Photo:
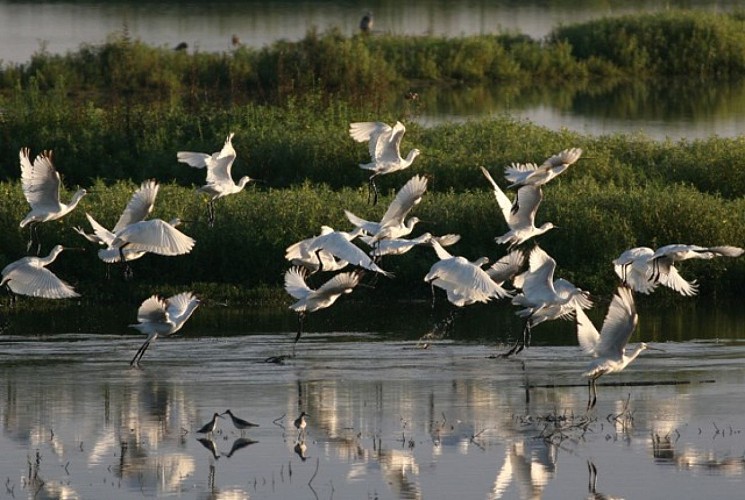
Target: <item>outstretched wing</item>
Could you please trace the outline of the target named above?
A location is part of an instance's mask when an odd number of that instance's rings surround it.
[[[21,177],[23,192],[28,202],[32,208],[39,208],[46,207],[57,209],[59,204],[59,195],[61,182],[59,174],[55,169],[52,162],[52,151],[45,151],[38,154],[32,165],[29,158],[30,148],[22,148],[19,153],[21,169]]]
[[[486,168],[482,166],[481,169],[483,174],[492,186],[493,193],[500,209],[504,217],[505,221],[509,222],[511,215],[512,203],[503,191],[498,186]]]
[[[183,292],[176,295],[169,297],[166,302],[167,306],[166,311],[168,318],[172,320],[180,318],[186,311],[190,303],[197,299],[192,292]]]
[[[137,319],[140,323],[167,322],[167,317],[166,313],[167,305],[166,301],[156,295],[152,295],[142,303],[137,312]]]
[[[142,183],[139,189],[133,195],[113,229],[112,232],[116,233],[127,226],[134,223],[144,220],[151,212],[159,189],[158,183],[154,180],[149,180]]]
[[[638,316],[631,290],[625,287],[619,287],[612,300],[601,330],[600,341],[596,350],[599,356],[611,357],[615,359],[621,359],[624,353],[625,347],[638,322]]]
[[[232,139],[235,134],[231,132],[228,136],[222,149],[217,155],[213,162],[207,165],[208,169],[206,179],[206,184],[219,184],[228,182],[232,183],[233,181],[231,174],[232,165],[237,155],[232,143]]]
[[[424,193],[426,192],[428,180],[426,176],[415,175],[400,189],[386,211],[380,223],[381,228],[403,224],[403,220],[413,207],[420,202]]]
[[[286,271],[284,278],[285,280],[285,289],[295,300],[301,300],[307,297],[312,290],[308,287],[305,281],[305,273],[302,267],[293,267]]]
[[[4,280],[13,292],[17,294],[50,299],[58,299],[79,297],[80,295],[67,283],[59,278],[52,272],[46,268],[26,265],[15,268],[5,276]]]

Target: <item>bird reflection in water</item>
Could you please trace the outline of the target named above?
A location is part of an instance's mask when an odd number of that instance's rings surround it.
[[[302,461],[305,461],[308,457],[306,453],[307,451],[307,447],[304,440],[298,440],[295,445],[294,448],[294,452],[299,456]]]
[[[197,441],[201,444],[207,449],[211,452],[213,458],[216,460],[220,458],[220,455],[217,450],[216,444],[212,438],[202,437],[204,438],[197,438]]]
[[[607,495],[603,493],[597,492],[596,488],[597,480],[597,469],[592,461],[587,460],[589,477],[588,484],[588,493],[587,500],[610,500],[619,499],[623,497]]]
[[[553,479],[556,471],[557,445],[545,440],[529,438],[507,446],[504,464],[496,477],[490,498],[498,499],[504,498],[513,479],[517,488],[519,498],[542,498],[543,492],[549,481]]]
[[[250,445],[259,442],[254,440],[247,438],[242,437],[235,440],[232,445],[231,449],[225,456],[230,459],[237,451],[243,449]]]

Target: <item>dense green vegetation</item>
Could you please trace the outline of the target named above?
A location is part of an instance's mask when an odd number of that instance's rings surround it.
[[[658,142],[638,135],[587,136],[567,131],[551,131],[526,122],[503,118],[425,128],[408,121],[403,153],[416,146],[423,152],[410,170],[378,180],[386,195],[375,208],[367,204],[367,175],[355,166],[367,159],[367,147],[348,138],[348,123],[363,120],[396,121],[414,104],[402,96],[417,85],[489,81],[564,86],[612,85],[612,80],[686,74],[700,79],[743,76],[745,44],[742,16],[676,12],[596,21],[559,28],[543,43],[516,34],[448,40],[423,37],[343,37],[336,33],[311,33],[298,43],[281,42],[262,50],[242,48],[228,54],[190,54],[149,47],[120,34],[103,46],[87,46],[63,57],[40,53],[29,63],[0,71],[0,267],[24,255],[27,236],[17,225],[27,210],[18,179],[18,149],[52,149],[70,195],[77,184],[93,191],[69,217],[40,227],[44,253],[55,243],[86,247],[88,252],[63,253],[52,268],[86,295],[103,301],[125,296],[135,302],[157,286],[159,291],[190,286],[213,299],[230,301],[287,300],[278,288],[288,264],[283,258],[285,246],[317,233],[322,224],[349,230],[344,208],[370,219],[380,218],[396,189],[417,172],[430,176],[430,190],[415,213],[424,221],[419,231],[460,233],[464,238],[452,251],[470,258],[500,256],[505,252],[492,239],[507,230],[478,167],[485,164],[496,176],[511,162],[539,162],[567,147],[583,147],[585,157],[547,187],[537,222],[551,221],[560,226],[539,240],[559,264],[558,274],[599,295],[609,294],[617,282],[609,262],[629,246],[680,243],[745,245],[745,138]],[[126,283],[116,267],[105,281],[106,266],[95,257],[95,248],[72,231],[73,226],[87,227],[85,211],[110,228],[140,181],[153,177],[163,183],[153,217],[192,219],[183,230],[198,241],[192,254],[180,257],[147,256],[133,264],[135,279]],[[176,150],[217,151],[230,130],[239,156],[232,173],[262,179],[241,194],[218,201],[215,228],[205,225],[206,203],[193,192],[205,174],[176,162]],[[395,279],[379,278],[367,297],[426,297],[430,292],[421,279],[436,258],[430,249],[419,248],[402,257],[384,260],[382,267],[397,274]],[[744,259],[685,263],[684,276],[697,277],[704,296],[741,296],[745,291]]]

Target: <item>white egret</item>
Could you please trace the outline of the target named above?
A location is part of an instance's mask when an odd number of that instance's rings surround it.
[[[638,317],[633,296],[630,289],[622,286],[618,289],[611,302],[600,333],[597,330],[579,305],[575,306],[575,312],[577,327],[577,335],[580,346],[584,352],[594,357],[583,376],[589,377],[588,402],[588,409],[595,406],[597,395],[596,380],[601,376],[607,373],[620,372],[639,355],[642,351],[651,347],[642,342],[635,348],[631,354],[626,355],[626,346],[638,323]]]
[[[286,248],[285,258],[295,266],[301,266],[308,270],[311,274],[316,272],[321,269],[325,271],[334,271],[342,269],[348,265],[348,262],[337,258],[332,254],[322,249],[314,252],[309,251],[310,246],[314,241],[316,236],[299,241],[291,245]],[[320,235],[326,235],[334,232],[333,228],[324,225],[322,226]]]
[[[508,188],[518,187],[528,185],[539,186],[545,184],[563,172],[580,158],[583,151],[579,148],[563,149],[563,151],[545,160],[543,164],[539,166],[533,163],[521,164],[514,163],[505,168],[505,178],[511,183]]]
[[[347,272],[337,274],[317,289],[313,290],[307,284],[305,280],[305,269],[298,267],[294,267],[285,272],[285,290],[297,301],[289,307],[298,313],[298,331],[294,343],[298,342],[302,334],[304,318],[307,314],[333,305],[340,296],[350,293],[359,284],[360,272]]]
[[[541,187],[533,185],[526,185],[519,188],[514,205],[492,178],[487,169],[481,167],[482,172],[492,186],[494,195],[506,222],[510,229],[507,233],[494,239],[499,244],[509,244],[510,249],[536,236],[540,235],[556,227],[552,223],[548,222],[539,227],[535,227],[535,217],[543,196]],[[519,198],[520,204],[516,203]]]
[[[47,221],[59,219],[73,210],[87,193],[86,189],[81,189],[75,192],[70,202],[66,204],[60,201],[61,177],[52,164],[52,151],[45,151],[36,156],[32,164],[29,157],[30,148],[22,148],[19,153],[21,173],[22,188],[25,197],[31,207],[31,211],[20,222],[21,229],[30,224],[30,237],[27,247],[27,252],[32,247],[36,230],[36,225]],[[40,242],[37,247],[37,256],[40,249]]]
[[[420,221],[416,216],[405,220],[408,214],[421,200],[427,188],[428,179],[424,176],[415,175],[399,190],[380,221],[376,223],[362,219],[345,209],[346,218],[356,227],[364,229],[366,233],[372,236],[372,243],[385,239],[399,238],[410,234],[415,226]]]
[[[195,432],[205,434],[212,434],[217,428],[217,418],[224,418],[219,413],[215,412],[213,415],[212,419],[198,430]]]
[[[691,296],[697,294],[697,286],[695,282],[689,282],[682,278],[675,267],[675,263],[691,259],[710,259],[721,256],[730,257],[738,257],[745,253],[745,249],[733,246],[724,246],[704,247],[696,245],[672,244],[658,248],[650,258],[651,272],[651,278],[653,282],[658,282],[685,296]]]
[[[81,227],[75,227],[74,230],[90,241],[107,247],[98,251],[98,257],[103,261],[110,264],[120,261],[122,253],[125,260],[130,261],[141,257],[147,252],[133,250],[129,248],[122,249],[121,254],[118,248],[110,246],[117,234],[129,225],[142,221],[151,213],[159,188],[158,183],[154,180],[149,180],[142,183],[132,196],[113,229],[109,231],[96,221],[93,217],[86,213],[87,219],[94,230],[94,234],[87,234]]]
[[[525,254],[520,250],[514,250],[509,253],[498,260],[488,268],[485,270],[489,277],[500,286],[504,283],[514,278],[521,270],[525,262]]]
[[[658,284],[651,279],[651,272],[650,259],[655,251],[648,247],[635,247],[625,251],[616,259],[612,262],[614,266],[614,270],[621,280],[623,284],[628,286],[634,291],[646,294],[652,293]]]
[[[232,143],[234,133],[230,132],[221,151],[211,154],[183,151],[177,152],[177,160],[196,168],[207,168],[206,184],[196,190],[209,196],[209,227],[213,226],[215,221],[214,202],[219,198],[242,191],[247,184],[254,179],[244,175],[237,184],[233,180],[231,172],[232,166],[237,155]]]
[[[380,273],[388,277],[392,277],[392,274],[382,269],[362,250],[351,242],[365,231],[361,228],[358,228],[351,232],[335,231],[317,236],[308,246],[308,252],[313,253],[325,251],[337,258],[347,262],[352,265]],[[319,265],[323,265],[319,256]]]
[[[131,361],[130,366],[139,365],[140,360],[151,343],[155,341],[160,336],[169,336],[179,331],[200,304],[200,300],[190,292],[183,292],[165,299],[154,294],[144,301],[138,309],[137,318],[139,323],[128,325],[147,335],[146,340],[138,350]]]
[[[552,258],[539,246],[535,246],[530,253],[528,270],[514,278],[513,283],[516,288],[521,288],[522,292],[514,296],[511,303],[524,308],[515,313],[519,316],[526,319],[522,342],[518,341],[515,345],[505,356],[518,353],[524,348],[530,346],[530,337],[533,327],[543,322],[556,319],[569,319],[573,316],[576,305],[586,310],[593,305],[586,292],[564,279],[553,280],[557,262]]]
[[[360,239],[369,245],[375,247],[368,253],[373,257],[378,258],[387,255],[403,255],[416,246],[429,244],[431,240],[435,240],[443,247],[451,246],[460,240],[460,235],[454,234],[448,234],[441,236],[435,236],[428,232],[415,238],[409,239],[400,238],[386,239],[374,242],[372,236],[361,236]]]
[[[127,226],[117,233],[110,246],[119,249],[121,253],[125,247],[131,250],[148,252],[166,256],[182,255],[190,252],[196,241],[175,228],[182,223],[181,219],[175,218],[168,222],[158,219],[154,219],[137,222]],[[124,263],[125,257],[121,256],[120,260]]]
[[[245,420],[234,415],[230,409],[228,409],[222,414],[228,414],[231,418],[233,424],[237,429],[242,430],[248,429],[253,427],[257,427],[260,425]]]
[[[2,271],[2,280],[0,286],[5,285],[15,294],[52,299],[74,298],[80,296],[70,285],[56,276],[52,271],[48,270],[46,266],[54,262],[58,255],[66,248],[61,245],[56,245],[47,257],[24,257],[7,265]]]
[[[400,144],[406,128],[399,120],[393,127],[381,122],[358,122],[350,124],[349,132],[351,137],[358,142],[368,142],[372,162],[365,164],[359,164],[360,168],[373,172],[369,179],[369,187],[374,193],[374,200],[373,204],[377,203],[378,191],[375,182],[375,176],[387,174],[408,168],[420,153],[419,149],[412,149],[405,158],[401,158]]]
[[[511,297],[511,293],[503,288],[491,279],[489,275],[480,267],[489,262],[487,258],[483,257],[473,262],[469,261],[463,257],[450,255],[436,240],[431,240],[430,244],[434,249],[440,260],[433,265],[425,277],[424,281],[445,290],[449,301],[459,307],[479,302],[485,303],[494,298],[498,299],[507,297]]]

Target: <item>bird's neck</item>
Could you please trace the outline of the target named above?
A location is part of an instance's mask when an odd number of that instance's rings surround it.
[[[626,366],[634,360],[645,348],[640,344],[639,344],[630,355],[626,356],[625,354],[623,358],[624,366],[625,367]]]

